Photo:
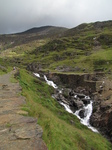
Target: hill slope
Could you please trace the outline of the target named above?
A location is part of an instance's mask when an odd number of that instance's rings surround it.
[[[64,35],[67,36],[73,36],[77,34],[79,34],[83,35],[85,32],[89,34],[91,33],[92,34],[97,34],[107,31],[109,28],[111,31],[112,25],[112,21],[111,20],[109,21],[98,22],[92,23],[85,23],[81,24],[78,26],[74,28],[70,29],[66,31],[65,31]]]
[[[0,50],[5,50],[9,48],[14,48],[12,47],[18,46],[24,44],[30,43],[34,41],[42,39],[46,39],[60,37],[64,32],[68,30],[67,28],[61,27],[48,26],[44,26],[44,27],[37,28],[33,28],[28,30],[27,31],[16,34],[6,35],[0,35]]]
[[[111,70],[112,65],[111,58],[112,52],[111,54],[112,44],[112,23],[110,20],[109,22],[88,24],[84,25],[85,26],[81,25],[73,29],[69,30],[65,33],[66,36],[49,41],[48,43],[43,46],[39,48],[37,48],[29,54],[32,56],[32,54],[38,55],[37,60],[37,62],[41,64],[43,68],[47,68],[51,70],[66,71],[71,71],[80,72],[87,71],[85,72],[96,71],[107,71]]]
[[[68,28],[61,27],[47,26],[42,26],[44,27],[34,28],[33,28],[19,34],[29,34],[36,33],[34,34],[38,33],[38,35],[55,35],[56,34],[57,35],[62,33],[66,31],[67,29]]]
[[[23,95],[26,96],[27,101],[27,105],[23,109],[28,111],[30,115],[38,118],[40,125],[44,128],[44,133],[43,137],[47,144],[50,149],[74,149],[89,150],[112,149],[111,144],[105,139],[100,135],[92,132],[84,126],[80,124],[79,120],[74,116],[66,112],[51,96],[54,91],[51,87],[47,86],[43,81],[36,79],[31,75],[29,71],[25,71],[26,68],[32,72],[36,71],[49,72],[57,72],[66,74],[74,73],[72,74],[88,73],[92,73],[97,71],[101,71],[105,73],[111,73],[112,67],[112,25],[110,20],[106,22],[98,23],[93,23],[80,25],[73,29],[67,30],[60,35],[60,29],[58,32],[51,27],[36,29],[32,29],[28,31],[24,34],[6,35],[1,35],[0,48],[1,46],[0,55],[0,60],[1,68],[4,67],[6,68],[16,66],[20,68],[20,73],[17,77],[19,80],[23,89]],[[70,123],[72,119],[73,124]],[[35,33],[37,29],[37,33]]]

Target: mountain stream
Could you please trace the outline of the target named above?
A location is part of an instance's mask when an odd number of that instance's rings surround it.
[[[66,104],[60,101],[58,102],[62,105],[63,105],[66,111],[73,114],[74,115],[75,115],[79,118],[81,123],[86,126],[94,132],[97,132],[98,133],[97,129],[96,129],[90,125],[89,121],[92,114],[93,108],[92,103],[93,103],[89,96],[85,96],[85,99],[89,99],[90,101],[90,103],[86,105],[83,105],[83,108],[79,108],[81,109],[75,111],[75,113],[72,113],[74,112],[70,109],[69,105]],[[52,86],[53,88],[58,89],[58,87],[53,81],[49,81],[45,75],[44,74],[44,78],[48,85]],[[81,118],[79,114],[81,111],[82,111],[85,110],[84,114],[84,118]],[[35,76],[39,78],[40,78],[40,75],[38,73],[34,73]],[[59,90],[60,93],[63,91]],[[77,95],[74,96],[77,97]]]

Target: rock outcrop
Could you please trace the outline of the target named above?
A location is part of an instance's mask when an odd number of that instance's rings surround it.
[[[90,95],[91,93],[95,92],[97,90],[96,88],[97,88],[97,82],[96,81],[98,81],[101,75],[103,75],[103,73],[94,73],[94,74],[83,73],[84,74],[48,73],[47,76],[48,77],[53,80],[55,83],[59,85],[64,85],[65,87],[74,89],[77,88],[78,89],[79,88],[79,91],[81,86],[81,90],[83,90],[83,89],[86,90],[86,92],[88,91]],[[85,94],[88,95],[88,93]],[[82,91],[84,93],[84,91]],[[79,92],[80,93],[80,91]]]
[[[96,128],[105,136],[110,140],[112,141],[112,96],[112,81],[107,78],[104,73],[100,72],[97,72],[93,74],[82,74],[80,75],[76,74],[56,73],[49,73],[49,72],[45,75],[49,78],[47,79],[54,81],[57,85],[63,89],[61,92],[57,90],[53,96],[54,98],[63,103],[69,105],[69,106],[73,112],[81,108],[83,108],[83,105],[86,105],[90,103],[90,99],[89,99],[85,96],[90,96],[93,101],[93,112],[90,121],[91,125]],[[85,112],[84,108],[83,110],[81,110],[79,114],[81,118],[84,118]],[[40,78],[42,81],[42,76],[46,73],[40,72],[38,71],[39,74],[41,74],[41,78]],[[76,96],[77,94],[77,98]]]
[[[56,92],[53,96],[56,100],[63,103],[68,105],[74,113],[75,111],[80,109],[84,107],[84,105],[86,105],[90,103],[90,98],[89,100],[88,96],[85,95],[80,93],[77,93],[77,89],[73,90],[69,88],[70,89],[64,88],[63,89],[60,93],[60,91],[56,91]],[[84,116],[85,109],[82,113],[84,114],[81,116]]]
[[[94,108],[93,113],[90,120],[91,124],[95,127],[99,129],[99,132],[100,130],[102,134],[112,142],[112,91],[111,89],[109,90],[106,89],[106,87],[101,91],[103,92],[101,92],[96,95],[94,95]],[[111,81],[110,82],[111,84]]]
[[[60,93],[63,95],[60,95],[56,96],[57,99],[69,105],[73,112],[74,112],[78,109],[82,108],[83,104],[87,104],[91,101],[86,98],[85,99],[85,95],[90,96],[93,101],[93,112],[90,121],[91,125],[98,129],[102,134],[112,142],[112,81],[108,79],[109,78],[105,76],[104,73],[87,74],[79,75],[70,74],[65,74],[49,73],[49,78],[59,85],[64,85],[64,86],[69,88],[68,92],[69,94]],[[84,118],[84,110],[82,110],[79,115],[80,115],[81,118]],[[74,96],[77,95],[77,97]],[[70,90],[71,87],[71,92]]]

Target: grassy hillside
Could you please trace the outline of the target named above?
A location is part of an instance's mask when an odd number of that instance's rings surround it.
[[[101,71],[108,72],[111,70],[112,66],[111,56],[112,54],[112,23],[110,20],[109,22],[99,23],[84,24],[72,29],[68,30],[64,36],[59,38],[56,37],[51,40],[50,38],[38,39],[38,36],[34,36],[37,38],[34,38],[32,34],[26,36],[26,35],[15,35],[16,39],[12,46],[7,47],[7,44],[1,48],[1,52],[0,57],[5,58],[13,58],[11,62],[15,63],[15,65],[20,65],[24,67],[31,63],[35,63],[35,65],[40,66],[42,70],[58,71],[71,72],[86,72]],[[27,37],[23,40],[24,36],[25,36]],[[5,51],[4,49],[5,46]]]
[[[105,32],[109,33],[107,32],[112,29],[112,21],[105,21],[101,22],[89,23],[85,23],[81,24],[78,26],[74,28],[67,30],[64,34],[64,36],[72,36],[82,34],[80,35],[85,36],[85,32],[89,35],[96,35],[103,32],[107,33]]]
[[[0,58],[0,75],[3,74],[7,73],[8,72],[12,69],[8,63],[8,61],[6,64],[5,60]]]
[[[112,67],[111,57],[112,53],[112,22],[109,22],[105,23],[104,21],[104,26],[102,25],[103,23],[88,24],[87,23],[83,29],[83,25],[77,27],[77,28],[73,29],[67,31],[65,37],[63,37],[53,40],[49,42],[43,46],[38,48],[33,51],[32,51],[31,55],[33,55],[37,56],[37,62],[43,64],[43,68],[47,68],[51,70],[60,70],[64,69],[64,71],[68,70],[65,68],[69,68],[69,71],[73,71],[80,72],[84,71],[88,72],[93,71],[104,71],[108,72]],[[74,32],[78,29],[81,29],[77,31],[78,32]],[[107,27],[107,23],[109,24]],[[68,31],[69,35],[67,35]],[[69,34],[72,33],[72,35]]]
[[[60,35],[56,36],[57,29],[51,31],[52,35],[44,36],[46,35],[39,35],[36,33],[23,34],[5,35],[1,35],[0,46],[0,72],[1,74],[8,71],[14,67],[12,66],[16,66],[20,68],[20,73],[18,77],[19,80],[23,89],[22,95],[26,96],[27,105],[22,108],[28,111],[30,115],[38,118],[38,122],[42,127],[44,131],[43,138],[48,146],[49,150],[70,150],[111,150],[112,148],[109,142],[100,135],[92,132],[84,126],[80,124],[79,120],[74,116],[66,112],[63,107],[58,104],[51,96],[54,90],[43,82],[37,79],[30,74],[25,70],[29,64],[33,64],[40,70],[44,71],[48,71],[70,73],[81,73],[99,71],[103,71],[107,73],[111,73],[112,67],[112,21],[106,22],[101,22],[87,24],[83,24],[75,28],[71,29]]]
[[[31,116],[34,116],[38,118],[38,122],[42,127],[44,131],[43,136],[44,141],[46,142],[49,150],[58,150],[56,149],[63,150],[70,150],[68,149],[75,150],[111,150],[112,148],[110,143],[99,134],[95,133],[94,133],[85,126],[83,126],[75,116],[65,111],[63,107],[58,104],[58,102],[54,100],[51,96],[53,92],[53,88],[49,86],[45,83],[34,77],[24,70],[20,70],[20,74],[19,74],[18,78],[23,89],[22,95],[26,96],[27,104],[22,109],[28,111]]]

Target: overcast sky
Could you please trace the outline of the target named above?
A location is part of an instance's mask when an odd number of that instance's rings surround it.
[[[97,21],[112,20],[112,0],[0,0],[0,34],[7,33],[12,33],[17,32],[24,31],[31,28],[36,27],[50,25],[57,26],[61,26],[71,28],[76,26],[82,23],[94,22]]]

